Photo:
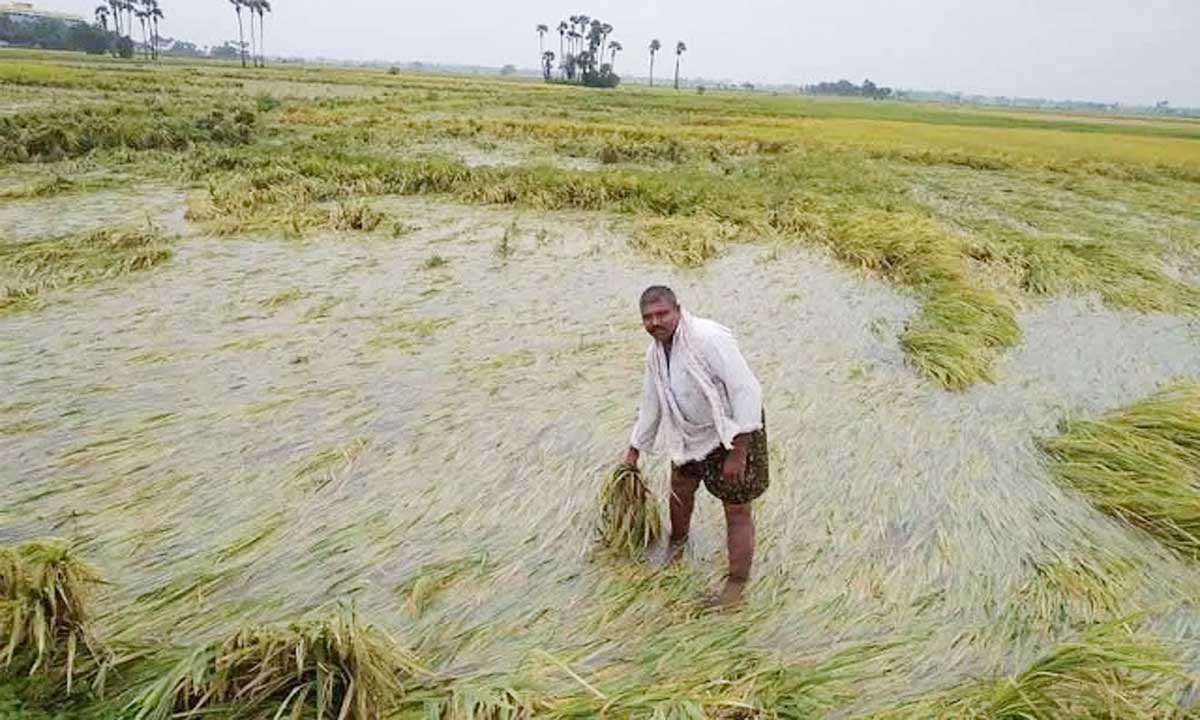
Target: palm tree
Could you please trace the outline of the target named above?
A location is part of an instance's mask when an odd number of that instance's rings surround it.
[[[602,47],[608,42],[608,37],[614,29],[612,25],[604,22],[601,26],[601,31],[602,35],[601,44]]]
[[[676,55],[677,57],[675,67],[675,75],[674,86],[677,91],[679,88],[679,69],[681,56],[687,49],[685,42],[679,41],[676,46]]]
[[[260,67],[265,67],[265,38],[264,25],[265,13],[272,12],[272,7],[269,0],[257,0],[255,9],[259,16],[259,28],[260,38],[258,46],[260,61]]]
[[[99,26],[107,33],[108,29],[109,9],[106,5],[101,5],[96,8],[94,12],[96,23]]]
[[[543,76],[546,81],[550,81],[555,55],[552,51],[544,51],[542,54],[542,62]]]
[[[569,27],[568,23],[564,20],[558,24],[557,29],[560,36],[560,48],[559,59],[565,59],[565,41],[566,33]]]
[[[244,30],[242,20],[242,9],[245,4],[245,0],[229,0],[230,4],[233,5],[237,14],[239,29],[239,45],[241,53],[241,64],[244,69],[246,66],[246,58],[244,34]]]
[[[121,33],[120,10],[122,6],[121,0],[108,0],[108,6],[110,9],[114,23],[114,31],[119,38]]]
[[[159,20],[164,17],[163,13],[159,5],[158,0],[147,0],[148,13],[152,26],[151,38],[152,42],[152,55],[156,60],[159,56],[159,41],[160,37],[158,29]]]
[[[609,42],[608,46],[611,52],[611,56],[610,65],[615,66],[615,58],[617,53],[624,50],[622,44],[618,41],[613,41]]]
[[[653,39],[649,45],[650,55],[650,86],[653,87],[653,75],[655,55],[661,48],[661,42],[657,39]]]
[[[577,20],[579,25],[578,36],[578,54],[582,54],[584,46],[584,40],[587,35],[587,30],[591,20],[590,16],[582,15],[578,15]]]
[[[247,12],[249,19],[249,27],[251,39],[250,42],[251,53],[250,54],[253,67],[258,67],[257,36],[255,32],[255,17],[259,0],[243,0],[243,4],[247,8]]]
[[[544,24],[538,24],[536,27],[536,31],[539,37],[539,53],[543,55],[545,51],[544,44],[544,36],[549,30],[548,26]]]
[[[142,29],[143,43],[143,51],[146,57],[150,58],[149,41],[147,34],[147,20],[149,16],[149,12],[143,9],[137,9],[135,14],[139,21]]]
[[[124,0],[123,5],[126,12],[126,34],[132,43],[132,33],[134,14],[134,2],[131,0]]]

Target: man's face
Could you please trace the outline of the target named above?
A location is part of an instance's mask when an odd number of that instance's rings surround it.
[[[655,298],[643,305],[641,311],[644,326],[647,332],[660,342],[666,342],[672,338],[680,318],[680,311],[677,305],[663,298]]]

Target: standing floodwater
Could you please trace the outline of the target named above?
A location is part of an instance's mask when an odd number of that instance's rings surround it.
[[[424,224],[401,242],[332,236],[285,242],[267,239],[183,240],[170,263],[115,290],[102,285],[54,298],[52,310],[2,317],[4,416],[0,447],[11,473],[0,488],[4,541],[57,533],[81,542],[113,579],[102,622],[109,637],[164,636],[182,642],[219,636],[233,621],[284,617],[345,594],[416,649],[436,649],[446,664],[508,673],[534,648],[576,659],[591,673],[618,662],[648,625],[703,637],[715,624],[743,623],[748,646],[796,660],[820,659],[861,642],[894,647],[894,671],[858,680],[859,704],[871,706],[1034,659],[1080,618],[1196,597],[1200,574],[1051,483],[1032,444],[1064,415],[1108,409],[1142,396],[1172,377],[1200,374],[1200,339],[1184,319],[1113,313],[1085,300],[1056,300],[1021,313],[1027,341],[1001,362],[998,383],[951,395],[914,376],[895,340],[917,305],[910,298],[809,252],[743,247],[699,270],[666,273],[624,253],[603,224],[578,218],[520,216],[502,212],[408,203],[403,210]],[[641,287],[665,279],[705,314],[742,329],[738,338],[766,388],[772,435],[773,486],[758,504],[761,552],[744,617],[697,620],[694,600],[723,564],[723,528],[716,503],[701,499],[688,567],[666,577],[597,559],[592,553],[594,498],[635,413],[645,339],[633,312]],[[1070,584],[1071,573],[1093,573],[1102,580],[1095,593]],[[649,469],[663,493],[664,466]]]

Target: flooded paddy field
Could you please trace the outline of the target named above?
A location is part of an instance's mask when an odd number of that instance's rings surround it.
[[[404,162],[437,147],[468,158],[458,125],[473,123],[505,147],[516,127],[464,107],[509,86],[361,73],[352,84],[382,92],[302,91],[306,77],[246,78],[250,99],[278,86],[283,105],[260,113],[247,144],[202,136],[179,148],[92,147],[87,160],[118,174],[111,184],[14,193],[0,202],[3,279],[23,300],[0,312],[0,546],[62,537],[106,579],[92,600],[95,637],[120,656],[151,644],[150,659],[129,660],[91,712],[136,714],[124,704],[160,656],[224,638],[242,626],[301,618],[345,600],[422,665],[388,713],[405,717],[1066,717],[1183,717],[1195,699],[1200,660],[1200,564],[1145,526],[1059,480],[1040,444],[1068,420],[1120,412],[1166,387],[1200,379],[1200,334],[1193,286],[1166,266],[1197,246],[1195,139],[1178,139],[1181,165],[1108,165],[1093,174],[1030,166],[1011,148],[1007,168],[966,169],[954,147],[931,146],[945,161],[866,149],[831,149],[799,127],[770,130],[800,147],[781,162],[729,138],[693,157],[706,137],[644,138],[641,158],[587,145],[589,133],[546,126],[521,142],[555,163],[524,165],[525,149],[494,162],[444,161],[445,166],[317,165],[333,139]],[[689,310],[731,326],[766,390],[773,486],[756,506],[760,548],[745,609],[705,613],[698,599],[724,572],[724,526],[718,502],[703,496],[683,567],[664,571],[607,556],[595,546],[596,492],[623,452],[636,411],[645,342],[635,300],[648,283],[670,283]],[[827,166],[790,187],[787,223],[766,198],[762,222],[724,206],[665,213],[663,196],[715,176],[748,203],[779,162]],[[76,238],[115,228],[140,228],[166,249],[145,264],[76,263]],[[367,136],[353,129],[385,97],[421,97],[427,112],[467,118],[433,132],[374,122]],[[577,112],[685,102],[665,93],[543,96],[547,88],[517,85],[538,104]],[[76,160],[44,157],[5,166],[6,188],[42,187]],[[178,90],[175,69],[161,73],[159,91],[243,97],[221,84]],[[665,513],[667,466],[657,458],[646,469]],[[696,117],[734,112],[720,97],[693,99]],[[979,317],[994,308],[1017,329],[1010,339]],[[838,174],[840,164],[867,170],[877,188]],[[871,208],[864,218],[833,207],[847,196]],[[343,114],[346,129],[322,130],[320,113]],[[27,243],[59,243],[32,265]],[[633,208],[630,187],[661,182]],[[875,193],[913,204],[884,211]],[[1163,176],[1114,180],[1115,168]],[[241,81],[241,72],[223,68],[219,82]],[[579,200],[603,178],[599,200]]]

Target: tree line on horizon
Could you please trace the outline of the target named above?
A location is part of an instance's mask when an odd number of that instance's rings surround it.
[[[540,64],[545,82],[576,83],[592,87],[616,87],[621,80],[614,70],[617,54],[625,49],[619,41],[609,39],[614,29],[612,25],[582,13],[560,21],[556,28],[560,38],[560,50],[557,56],[553,51],[545,49],[545,36],[551,31],[547,24],[537,24],[535,30],[539,39]],[[649,44],[650,64],[650,85],[653,86],[655,56],[662,48],[661,40],[655,39]],[[686,44],[681,41],[676,44],[675,89],[679,89],[679,71],[682,54],[688,50]],[[559,78],[554,79],[554,61],[558,60]],[[603,63],[605,51],[610,54],[608,63]]]
[[[0,43],[21,47],[33,47],[51,50],[61,50],[82,51],[91,54],[102,54],[112,51],[117,51],[117,40],[114,35],[94,26],[84,23],[69,23],[57,18],[41,18],[34,20],[17,20],[6,14],[0,14]],[[123,50],[130,58],[133,53],[132,44]]]
[[[236,43],[229,41],[206,50],[190,42],[162,37],[159,23],[166,17],[160,0],[102,0],[93,12],[94,24],[56,17],[16,18],[7,13],[0,13],[0,41],[11,45],[56,50],[73,50],[96,54],[110,53],[117,58],[133,58],[140,52],[146,60],[157,60],[165,53],[174,55],[233,59],[240,58],[244,68],[251,62],[256,67],[265,67],[265,16],[273,10],[270,0],[227,0],[236,12],[239,38]],[[245,22],[249,19],[250,43],[245,40]],[[134,39],[140,27],[140,39]]]
[[[874,100],[880,100],[895,97],[896,93],[892,88],[879,86],[869,79],[865,79],[860,86],[844,79],[836,82],[822,82],[812,85],[805,86],[804,91],[809,94],[818,95],[853,97],[864,97]]]

